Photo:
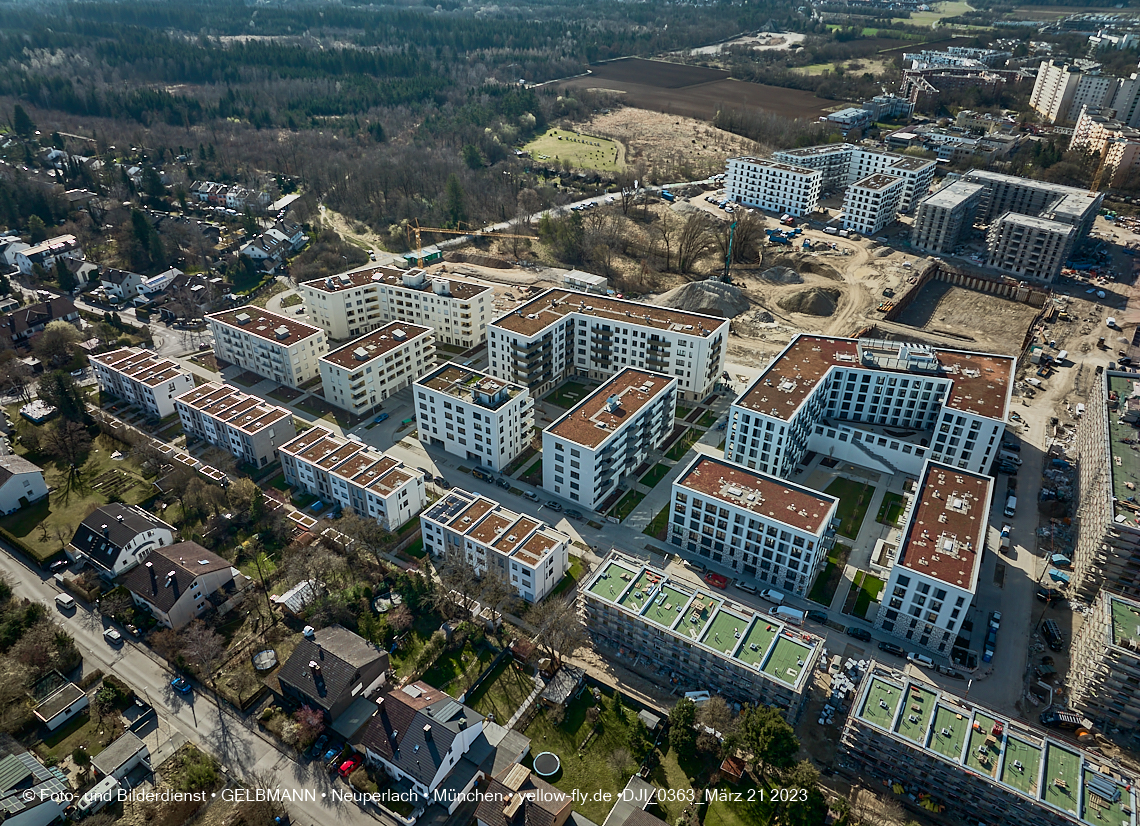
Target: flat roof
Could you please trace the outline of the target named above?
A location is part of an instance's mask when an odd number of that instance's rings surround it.
[[[912,171],[936,164],[936,160],[930,159],[901,156],[890,165],[890,169],[900,169],[908,171]],[[882,153],[890,155],[894,153]]]
[[[188,375],[187,371],[174,361],[156,355],[150,351],[134,347],[127,347],[101,354],[91,355],[90,360],[114,370],[135,381],[150,387],[154,387],[182,375]]]
[[[769,159],[765,159],[743,156],[728,159],[731,161],[736,160],[756,166],[760,166],[781,171],[785,171],[807,176],[823,176],[821,171],[793,165]]]
[[[707,589],[680,580],[671,580],[665,572],[612,550],[585,583],[584,591],[595,598],[642,618],[645,622],[704,649],[766,678],[801,692],[824,642],[810,633],[789,627],[766,614],[761,614],[709,593]]]
[[[284,419],[289,419],[293,415],[286,409],[269,403],[257,397],[251,396],[229,386],[208,382],[176,397],[175,401],[196,410],[213,419],[227,424],[252,436]]]
[[[951,209],[967,201],[983,192],[985,187],[981,184],[958,180],[948,186],[943,187],[920,202],[920,205],[924,204],[945,209]]]
[[[903,689],[899,686],[876,677],[872,679],[869,689],[864,693],[863,705],[859,711],[858,716],[887,730],[891,728],[900,700],[903,694]]]
[[[911,682],[906,688],[902,698],[904,704],[895,727],[899,735],[920,745],[925,744],[937,697],[935,692]]]
[[[965,763],[967,767],[979,773],[994,779],[997,775],[1001,754],[1000,743],[991,734],[996,720],[980,712],[975,714],[973,723],[970,728],[970,734]]]
[[[566,441],[592,449],[596,448],[634,419],[641,410],[651,405],[676,387],[677,378],[640,369],[627,367],[597,388],[544,431]]]
[[[879,173],[875,173],[863,178],[850,186],[873,191],[881,191],[896,185],[905,185],[905,179],[891,175]]]
[[[952,381],[953,389],[945,404],[949,408],[1004,421],[1007,414],[1016,358],[968,351],[929,348],[938,359],[937,371],[909,370],[902,362],[890,367],[860,363],[860,353],[863,348],[900,350],[908,345],[902,342],[886,342],[825,336],[800,334],[779,354],[735,402],[734,404],[788,421],[816,387],[833,368],[856,369],[927,376],[933,379]]]
[[[281,346],[289,346],[317,335],[324,337],[323,330],[303,322],[270,312],[262,308],[250,305],[206,315],[207,320],[215,321],[237,330],[265,339]]]
[[[492,321],[491,326],[523,336],[532,336],[573,313],[596,318],[600,321],[644,327],[701,337],[709,337],[728,327],[729,319],[690,312],[560,288],[552,288],[513,310]]]
[[[1035,229],[1052,232],[1063,235],[1073,234],[1077,231],[1075,227],[1068,223],[1010,211],[1004,214],[999,218],[997,223],[1003,223],[1016,224]]]
[[[303,286],[318,291],[331,294],[358,287],[375,284],[416,290],[422,292],[433,292],[433,281],[446,282],[448,292],[439,296],[463,300],[472,298],[482,293],[495,290],[493,286],[470,279],[443,273],[435,274],[418,269],[402,270],[386,265],[371,264],[335,275],[303,282]]]
[[[961,756],[963,748],[970,725],[968,711],[963,717],[962,710],[940,704],[936,708],[933,723],[930,747],[949,759],[956,760]]]
[[[838,498],[717,458],[698,453],[683,473],[673,482],[674,486],[721,501],[818,536],[824,533],[838,504]]]
[[[1044,799],[1056,807],[1074,814],[1078,812],[1078,802],[1080,798],[1081,758],[1077,752],[1067,749],[1055,742],[1049,742],[1046,749],[1044,774],[1042,779]]]
[[[1037,798],[1037,783],[1039,775],[1042,751],[1040,746],[1025,739],[1012,736],[1006,738],[1000,779],[1005,784],[1032,797]]]
[[[363,367],[397,349],[413,342],[421,337],[433,333],[431,328],[403,322],[393,321],[321,357],[320,361],[329,363],[349,370]]]
[[[461,401],[495,411],[505,402],[528,390],[522,385],[502,379],[485,372],[451,362],[448,362],[416,380],[415,383],[436,392],[443,393]]]
[[[1108,401],[1108,407],[1104,413],[1092,407],[1084,415],[1105,415],[1107,419],[1107,433],[1111,460],[1109,467],[1111,474],[1112,494],[1116,503],[1117,518],[1123,517],[1133,526],[1140,525],[1140,505],[1129,502],[1129,497],[1140,497],[1140,451],[1134,450],[1127,441],[1135,440],[1136,430],[1125,418],[1140,418],[1140,375],[1106,371],[1107,394],[1116,393],[1117,399]]]
[[[1140,641],[1140,603],[1111,593],[1104,592],[1109,604],[1111,623],[1112,644],[1120,646],[1130,639]]]
[[[972,592],[975,584],[986,532],[993,479],[928,460],[914,498],[909,519],[905,528],[898,563],[917,573]]]

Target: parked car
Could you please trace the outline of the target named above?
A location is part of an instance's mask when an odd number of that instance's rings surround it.
[[[1020,453],[1021,449],[1020,443],[1009,441],[1003,441],[1001,444],[1001,449],[1017,453]]]
[[[563,510],[563,506],[557,502],[550,500],[545,503],[546,507],[556,512],[560,512]]]
[[[1000,624],[1002,616],[1001,611],[993,611],[989,617],[989,625],[996,630],[1000,629]]]
[[[342,778],[346,778],[361,765],[362,761],[360,755],[354,753],[339,766],[338,773]]]
[[[867,642],[871,641],[872,637],[871,633],[867,630],[856,626],[851,626],[846,629],[847,635],[861,641]]]
[[[385,412],[382,412],[374,418],[373,423],[378,424],[388,419],[389,418],[389,414]]]
[[[314,759],[318,757],[323,753],[328,742],[328,736],[324,734],[321,734],[314,743],[309,752],[309,756]]]
[[[878,647],[881,651],[901,657],[905,657],[907,653],[904,648],[894,643],[884,641],[878,643]]]
[[[107,642],[113,645],[117,645],[121,644],[123,639],[121,634],[116,628],[108,628],[102,633]]]
[[[423,475],[424,481],[429,482],[433,480],[433,474],[427,469],[422,467],[418,467],[418,469]]]
[[[523,494],[524,497],[529,500],[534,502],[538,502],[540,498],[537,494],[532,491],[525,491]]]
[[[499,477],[495,479],[495,484],[499,487],[505,490],[509,490],[511,488],[511,484],[510,480],[504,477]]]
[[[192,692],[192,685],[182,676],[178,676],[170,681],[171,687],[177,692],[184,695]]]
[[[328,764],[336,758],[341,753],[343,746],[338,743],[334,743],[327,749],[321,759],[323,763]]]
[[[565,510],[565,517],[572,519],[579,520],[583,518],[581,513],[575,510]]]
[[[440,487],[445,490],[449,490],[453,487],[451,483],[441,476],[437,476],[435,479],[435,483]]]
[[[817,622],[826,624],[828,621],[828,616],[826,612],[813,609],[806,612],[807,619]]]
[[[1041,601],[1048,603],[1062,601],[1064,598],[1060,591],[1050,588],[1042,587],[1038,587],[1036,593],[1036,598]]]

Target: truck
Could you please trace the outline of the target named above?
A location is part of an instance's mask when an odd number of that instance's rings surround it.
[[[1092,728],[1079,714],[1063,708],[1051,707],[1042,712],[1039,719],[1042,724],[1050,727],[1071,730]]]
[[[667,190],[661,190],[661,197],[665,200],[669,202],[674,202],[676,197],[671,191]]]
[[[779,620],[797,625],[802,626],[804,621],[804,612],[800,610],[781,605],[769,609],[769,615]]]

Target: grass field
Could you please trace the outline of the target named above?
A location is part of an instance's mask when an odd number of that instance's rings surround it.
[[[879,59],[858,59],[850,61],[840,61],[839,64],[845,72],[859,74],[870,73],[877,76],[885,73],[890,65],[890,61]],[[809,75],[819,75],[825,72],[835,72],[836,63],[817,63],[791,69],[794,73]],[[860,64],[853,69],[850,64]]]
[[[652,536],[661,540],[667,539],[667,530],[669,522],[670,506],[666,504],[643,531],[644,534]]]
[[[624,495],[614,508],[610,512],[610,514],[620,520],[624,520],[637,506],[645,498],[645,494],[635,490],[633,490]]]
[[[542,483],[542,462],[541,457],[528,468],[521,478],[522,481],[535,486],[540,486]]]
[[[567,572],[552,590],[549,596],[553,597],[563,593],[576,585],[582,578],[585,571],[581,558],[570,554],[569,557],[569,568]]]
[[[825,492],[840,499],[836,514],[840,521],[839,534],[852,539],[857,538],[871,500],[876,490],[871,485],[840,477],[836,479],[826,488]]]
[[[699,439],[703,435],[701,431],[691,428],[683,434],[666,453],[666,458],[675,461],[680,460]]]
[[[642,485],[651,488],[655,487],[665,476],[669,472],[670,468],[663,464],[657,464],[646,473],[639,481]]]
[[[708,428],[715,424],[720,414],[710,410],[705,412],[700,418],[697,423],[698,426]]]
[[[858,587],[858,592],[852,612],[853,615],[862,618],[866,618],[866,614],[869,607],[879,596],[885,584],[882,580],[870,574],[860,572],[854,581],[854,585]]]
[[[564,161],[575,167],[612,171],[621,170],[624,166],[624,152],[620,144],[608,139],[557,129],[552,129],[529,143],[524,148],[536,161]]]
[[[882,524],[897,526],[899,520],[903,512],[905,500],[902,494],[891,492],[887,492],[884,496],[883,500],[876,517],[876,521]]]
[[[484,715],[494,714],[496,722],[505,725],[534,689],[534,679],[517,667],[512,657],[507,656],[484,681],[479,688],[468,700],[468,705]]]
[[[445,651],[425,673],[422,678],[428,684],[452,695],[457,696],[467,689],[494,658],[494,654],[483,646],[477,649],[467,642],[462,649]]]
[[[828,555],[827,561],[809,592],[808,599],[825,606],[830,606],[833,600],[851,549],[840,543],[836,543]]]
[[[916,26],[931,26],[944,18],[950,18],[962,15],[973,9],[965,0],[956,0],[956,2],[944,2],[933,4],[933,11],[911,12],[909,19],[895,18],[891,22],[901,22]]]

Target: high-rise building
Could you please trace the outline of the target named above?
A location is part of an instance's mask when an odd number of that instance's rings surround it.
[[[883,174],[903,179],[904,183],[898,206],[900,212],[909,212],[929,191],[937,165],[937,161],[869,149],[850,144],[830,144],[772,153],[775,161],[806,169],[822,171],[821,188],[824,195],[847,187],[872,175]]]
[[[952,255],[959,244],[966,239],[974,223],[984,186],[963,181],[956,181],[932,194],[919,203],[912,227],[911,243],[916,249],[940,255]]]
[[[843,207],[843,227],[869,236],[877,234],[894,221],[899,210],[900,200],[906,186],[906,180],[887,174],[876,173],[857,181],[848,186],[845,193]]]
[[[1102,590],[1097,596],[1071,642],[1067,680],[1070,692],[1070,703],[1102,730],[1111,732],[1122,730],[1132,733],[1140,726],[1140,601]]]
[[[769,160],[746,157],[728,159],[725,181],[726,198],[734,202],[769,211],[789,214],[799,217],[817,211],[821,190],[822,172],[811,170]]]
[[[1116,78],[1100,74],[1100,65],[1089,61],[1066,62],[1062,60],[1046,60],[1041,63],[1030,100],[1030,106],[1050,123],[1069,122],[1075,120],[1084,106],[1098,108],[1111,104],[1116,92]]]
[[[992,224],[987,234],[987,266],[1018,277],[1034,278],[1051,282],[1060,272],[1077,232],[1073,226],[1065,223],[1013,212],[1008,212]]]

